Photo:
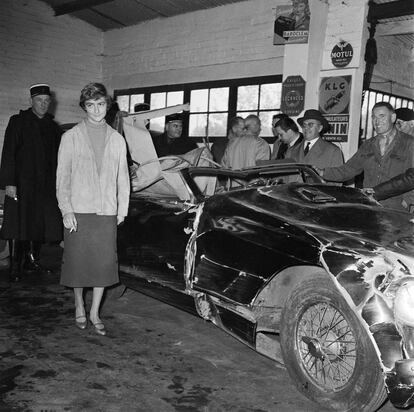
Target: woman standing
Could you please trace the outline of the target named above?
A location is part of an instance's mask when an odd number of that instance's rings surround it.
[[[82,89],[79,104],[86,113],[86,119],[64,134],[59,148],[57,174],[57,197],[64,224],[64,250],[60,284],[74,288],[76,326],[81,329],[85,329],[87,325],[87,317],[84,305],[83,287],[93,287],[93,295],[89,318],[97,334],[106,335],[105,327],[99,316],[99,310],[104,288],[118,282],[118,272],[116,242],[117,224],[122,223],[128,211],[130,185],[126,154],[126,146],[124,138],[106,123],[105,116],[111,100],[104,86],[99,83],[90,83]]]

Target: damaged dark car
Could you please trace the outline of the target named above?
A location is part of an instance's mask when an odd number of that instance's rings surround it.
[[[118,248],[121,282],[125,286],[197,313],[267,357],[284,364],[295,385],[308,398],[326,408],[344,411],[375,411],[388,397],[396,407],[405,408],[414,404],[414,225],[411,214],[386,209],[358,189],[325,184],[311,166],[284,163],[233,171],[213,166],[194,167],[177,160],[163,167],[163,178],[131,194],[129,214],[118,233]]]

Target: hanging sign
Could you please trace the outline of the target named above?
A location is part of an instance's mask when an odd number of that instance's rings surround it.
[[[295,76],[289,76],[284,80],[282,84],[281,103],[281,112],[289,116],[297,116],[304,110],[305,90],[305,86],[306,84],[304,80],[299,74]]]
[[[323,135],[324,139],[329,141],[342,142],[348,141],[349,121],[349,110],[351,87],[351,82],[352,76],[338,76],[334,77],[328,77],[322,78],[319,90],[319,110],[329,122],[331,126],[330,132]]]
[[[342,40],[336,44],[333,48],[331,52],[331,60],[333,65],[338,68],[342,68],[347,66],[351,61],[353,57],[353,49],[351,44]]]
[[[310,12],[308,0],[302,0],[300,1],[292,1],[292,5],[281,5],[276,7],[276,13],[274,27],[274,45],[282,45],[286,43],[307,43],[308,41],[310,18]]]

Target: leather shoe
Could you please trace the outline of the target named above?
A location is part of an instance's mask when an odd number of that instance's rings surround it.
[[[84,316],[80,316],[76,317],[76,321],[75,323],[78,328],[82,330],[86,329],[87,325],[87,320],[86,316],[82,315]],[[82,321],[78,320],[80,319],[85,319]]]
[[[100,335],[105,336],[106,334],[106,332],[104,324],[101,322],[93,323],[91,320],[91,322],[94,327],[95,333],[99,334]]]

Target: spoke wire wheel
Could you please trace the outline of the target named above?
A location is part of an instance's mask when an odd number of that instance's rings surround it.
[[[305,273],[302,280],[296,284],[286,299],[281,315],[280,332],[281,351],[287,371],[298,390],[312,401],[329,410],[341,411],[370,412],[376,411],[384,402],[387,396],[384,383],[384,379],[378,357],[370,337],[360,318],[349,305],[328,274],[315,268],[313,272]]]
[[[355,369],[356,355],[356,341],[348,322],[340,311],[333,306],[327,303],[318,303],[306,309],[299,320],[296,335],[296,345],[298,349],[303,368],[315,384],[326,390],[339,390],[348,383]]]

